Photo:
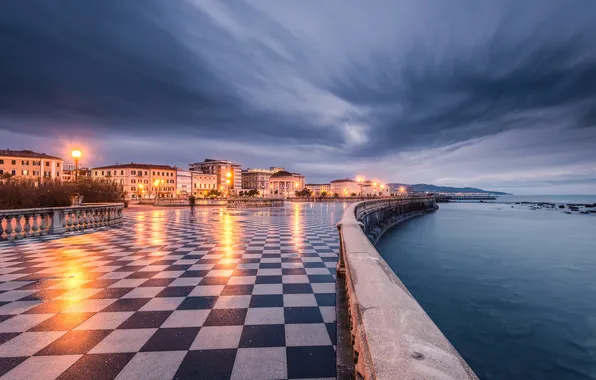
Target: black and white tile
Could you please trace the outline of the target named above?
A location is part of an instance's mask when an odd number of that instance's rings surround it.
[[[291,204],[283,208],[260,210],[197,209],[193,214],[187,209],[160,209],[126,213],[123,227],[75,233],[59,238],[54,236],[0,243],[0,373],[3,379],[229,379],[291,379],[335,377],[335,268],[339,247],[335,225],[343,211],[343,204]]]

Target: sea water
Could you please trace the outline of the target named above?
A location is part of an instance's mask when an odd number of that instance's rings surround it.
[[[408,221],[387,232],[377,246],[380,253],[430,316],[481,379],[545,379],[562,380],[596,379],[596,215],[565,214],[558,209],[533,209],[502,203],[442,203],[438,211]],[[588,198],[531,197],[513,202],[528,201],[563,203],[596,203],[595,196]]]

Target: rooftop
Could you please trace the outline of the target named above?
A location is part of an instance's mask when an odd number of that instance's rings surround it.
[[[357,182],[353,180],[348,178],[344,178],[346,179],[337,179],[330,182],[330,183],[347,182]]]
[[[119,164],[97,167],[92,168],[93,170],[98,169],[104,169],[123,168],[146,169],[154,169],[173,170],[177,170],[177,169],[174,165],[174,167],[168,165],[164,165],[144,164],[131,162],[130,164]]]
[[[49,159],[53,159],[62,160],[62,158],[45,154],[46,153],[40,153],[34,152],[30,150],[20,150],[0,149],[0,157],[15,157],[32,158]]]

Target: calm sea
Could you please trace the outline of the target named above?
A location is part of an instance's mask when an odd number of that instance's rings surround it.
[[[450,203],[441,205],[437,212],[410,220],[388,232],[377,246],[378,250],[434,321],[482,379],[567,380],[596,379],[596,215],[569,215],[550,209],[532,210],[526,207],[486,203]],[[529,201],[564,203],[595,203],[596,196],[577,198],[530,197]]]

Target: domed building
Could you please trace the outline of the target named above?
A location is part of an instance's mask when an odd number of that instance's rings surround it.
[[[269,193],[273,196],[295,197],[295,191],[299,191],[304,189],[304,176],[300,174],[296,173],[291,173],[287,171],[283,170],[284,171],[279,171],[272,175],[269,179]]]

